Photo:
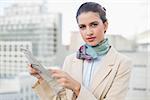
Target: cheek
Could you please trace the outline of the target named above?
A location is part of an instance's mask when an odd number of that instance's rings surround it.
[[[80,30],[80,34],[83,40],[85,41],[85,36],[84,32],[81,32]]]
[[[102,33],[104,29],[104,27],[102,26],[97,27],[95,30],[97,33]]]
[[[104,30],[102,28],[98,28],[100,29],[95,30],[96,35],[99,41],[100,40],[104,38]]]
[[[100,26],[95,29],[95,33],[98,33],[98,35],[103,35],[104,33],[104,27],[102,26]]]

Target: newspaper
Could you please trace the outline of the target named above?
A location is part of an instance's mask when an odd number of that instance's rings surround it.
[[[53,90],[55,95],[59,93],[57,92],[59,92],[63,89],[62,88],[58,83],[56,80],[57,79],[55,79],[51,76],[51,72],[46,69],[32,54],[28,49],[21,48],[21,52],[23,52],[26,57],[27,58],[29,63],[32,64],[32,67],[38,70],[40,73],[39,73],[46,82],[50,85]]]

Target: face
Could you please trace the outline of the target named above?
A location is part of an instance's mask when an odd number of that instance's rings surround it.
[[[99,14],[94,12],[84,12],[80,14],[77,19],[78,20],[79,30],[80,28],[80,33],[83,39],[88,45],[95,46],[99,43],[104,39],[104,31],[108,30],[107,29],[108,24],[106,21],[104,24],[100,18]]]

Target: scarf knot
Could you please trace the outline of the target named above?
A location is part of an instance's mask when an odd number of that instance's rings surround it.
[[[76,58],[77,57],[78,59],[89,60],[93,60],[98,58],[98,56],[102,56],[106,54],[109,50],[110,46],[108,42],[108,39],[107,38],[105,39],[95,46],[91,46],[87,44],[82,45],[77,52]]]

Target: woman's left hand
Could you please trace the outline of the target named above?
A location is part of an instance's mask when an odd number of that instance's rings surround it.
[[[51,69],[53,70],[50,70],[52,74],[52,78],[53,76],[61,86],[69,89],[73,91],[76,95],[77,97],[80,91],[80,88],[81,86],[79,82],[73,79],[70,75],[65,72],[61,70],[55,69]]]

